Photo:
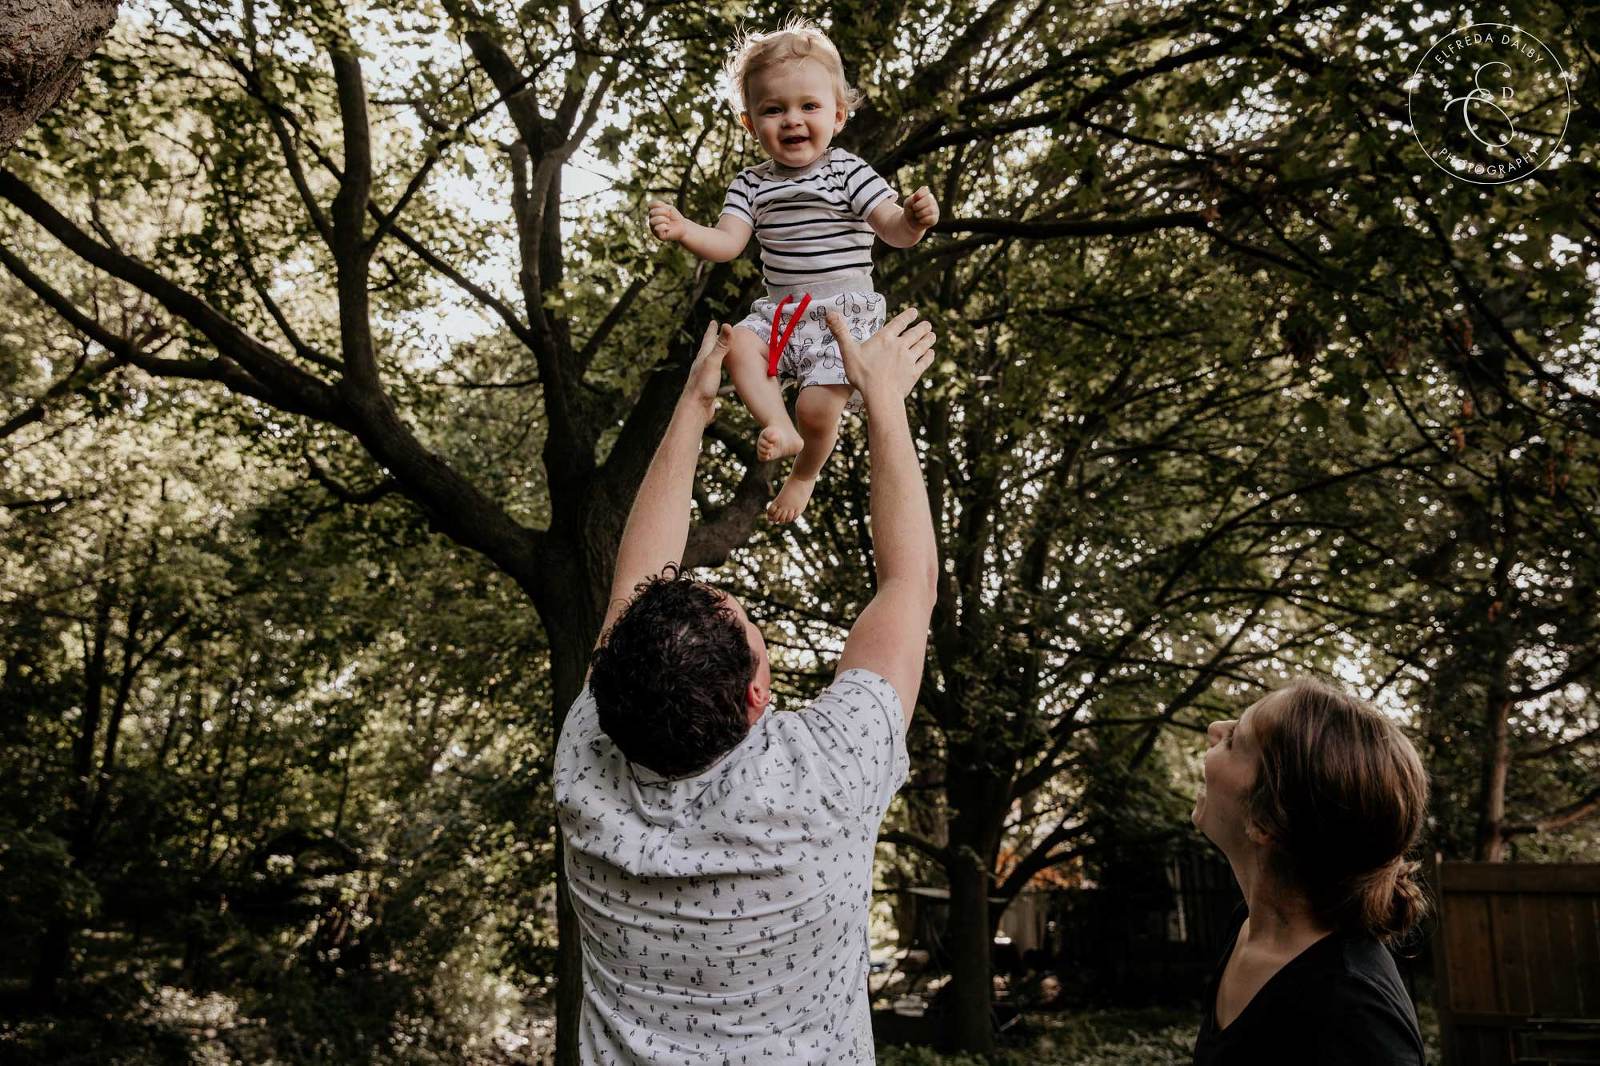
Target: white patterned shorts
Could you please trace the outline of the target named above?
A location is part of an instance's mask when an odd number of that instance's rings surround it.
[[[837,341],[826,323],[826,313],[831,309],[842,316],[856,341],[864,341],[884,325],[887,299],[879,293],[851,291],[812,298],[801,321],[796,324],[778,364],[779,380],[797,382],[800,389],[819,384],[849,385]],[[764,297],[753,302],[750,315],[736,325],[754,332],[767,346],[771,343],[773,320],[779,301]],[[803,297],[796,295],[787,302],[780,318],[780,336]],[[865,406],[860,392],[852,390],[845,409],[854,414]]]

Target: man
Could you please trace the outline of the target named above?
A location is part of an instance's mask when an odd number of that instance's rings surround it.
[[[569,712],[558,746],[554,787],[566,850],[566,871],[582,934],[584,998],[579,1046],[585,1063],[870,1063],[874,1058],[866,984],[872,859],[879,824],[908,770],[904,733],[916,703],[937,576],[936,548],[927,497],[906,417],[904,399],[932,358],[934,334],[909,308],[859,345],[836,314],[828,315],[850,380],[865,399],[871,467],[871,515],[878,590],[849,633],[834,682],[804,711],[769,714],[770,666],[762,636],[733,597],[675,572],[687,540],[696,457],[714,406],[731,329],[711,324],[664,438],[639,489],[622,538],[607,617],[587,686]]]

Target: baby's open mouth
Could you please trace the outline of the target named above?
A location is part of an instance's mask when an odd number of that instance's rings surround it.
[[[794,135],[782,138],[782,143],[786,145],[793,145],[805,143],[810,138],[806,135]]]

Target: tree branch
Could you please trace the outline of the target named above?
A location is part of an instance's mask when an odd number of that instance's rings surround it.
[[[770,483],[776,463],[758,463],[747,467],[730,501],[721,508],[705,516],[702,522],[690,530],[682,563],[685,568],[717,566],[725,562],[731,552],[746,542],[755,523],[764,512],[765,505],[770,496]]]
[[[1506,826],[1503,832],[1506,837],[1547,832],[1566,828],[1600,812],[1600,785],[1575,802],[1537,819]]]
[[[947,866],[951,860],[951,853],[947,847],[941,847],[924,838],[908,832],[900,831],[884,831],[879,834],[878,843],[911,848],[932,859],[942,866]]]
[[[345,425],[349,422],[331,386],[294,366],[204,300],[177,285],[134,258],[99,243],[53,207],[13,173],[0,166],[0,196],[11,202],[81,259],[153,297],[169,311],[201,333],[219,353],[243,369],[276,406],[338,425]]]
[[[328,47],[337,87],[343,142],[343,170],[332,213],[341,345],[345,374],[341,390],[375,394],[381,392],[370,322],[369,267],[371,250],[363,231],[370,198],[372,175],[370,135],[362,70],[353,43],[346,34]]]

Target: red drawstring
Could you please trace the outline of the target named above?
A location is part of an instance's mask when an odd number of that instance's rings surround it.
[[[779,361],[797,324],[801,319],[811,299],[810,293],[805,293],[802,297],[786,328],[782,332],[780,337],[779,325],[784,307],[792,299],[792,295],[785,295],[777,305],[773,318],[769,354],[767,377],[777,377]]]

